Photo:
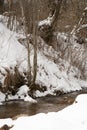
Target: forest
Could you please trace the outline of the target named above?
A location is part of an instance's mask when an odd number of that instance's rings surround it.
[[[32,130],[36,129],[41,130],[64,130],[65,128],[68,130],[86,130],[87,126],[87,120],[85,116],[85,112],[84,107],[87,108],[87,70],[87,0],[0,0],[0,130],[9,130],[28,129]],[[76,127],[74,122],[73,124],[74,117],[76,120]],[[70,115],[72,120],[69,123]],[[22,122],[24,122],[22,129],[21,126]],[[31,126],[34,121],[35,126]],[[82,109],[79,109],[77,113],[77,107]],[[36,126],[35,120],[38,124]],[[63,123],[65,127],[62,126],[62,122]],[[83,119],[80,122],[79,119]],[[29,120],[29,126],[27,125]],[[75,114],[77,116],[72,116]],[[81,112],[81,115],[78,114]],[[52,119],[54,116],[54,120]],[[52,125],[50,125],[52,121]]]

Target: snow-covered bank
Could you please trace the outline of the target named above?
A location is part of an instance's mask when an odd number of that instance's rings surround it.
[[[32,98],[28,95],[29,89],[26,85],[21,86],[18,90],[18,91],[14,96],[11,94],[10,93],[6,99],[6,94],[5,94],[1,92],[0,93],[0,105],[2,105],[4,101],[15,100],[19,99],[18,100],[20,99],[23,100],[27,102],[37,103],[37,101]]]
[[[71,130],[86,130],[87,128],[87,118],[86,114],[87,108],[87,94],[81,95],[79,95],[76,99],[74,103],[70,106],[60,111],[55,113],[56,112],[47,113],[49,114],[43,114],[43,113],[35,115],[36,116],[26,117],[19,117],[19,118],[15,120],[9,119],[0,119],[0,127],[1,127],[6,124],[9,126],[14,126],[10,129],[13,130],[19,130],[19,129],[23,130],[27,129],[25,130],[55,130],[53,129],[58,130],[58,129],[61,130],[66,130],[64,129]]]
[[[35,96],[44,96],[48,94],[52,94],[52,95],[54,94],[55,95],[57,90],[62,91],[60,92],[65,92],[65,93],[77,90],[81,90],[83,86],[84,87],[87,87],[87,82],[85,81],[80,80],[79,78],[75,78],[76,74],[77,76],[78,74],[79,73],[77,68],[73,67],[71,67],[71,69],[69,73],[67,74],[68,69],[69,65],[67,62],[62,61],[62,63],[60,62],[59,64],[55,64],[52,60],[50,60],[42,54],[41,56],[41,53],[39,53],[38,56],[38,71],[36,83],[37,81],[37,83],[42,85],[43,86],[47,86],[47,92],[46,90],[43,94],[43,92],[39,92],[38,89],[35,93]]]
[[[60,58],[59,60],[58,57],[58,52],[56,52],[53,48],[46,45],[44,45],[44,47],[41,46],[41,49],[38,49],[37,66],[37,70],[38,70],[37,74],[36,83],[40,85],[38,86],[44,86],[46,87],[46,91],[45,89],[44,92],[37,90],[34,92],[34,96],[39,97],[44,96],[49,94],[54,95],[59,91],[65,93],[82,89],[82,87],[87,87],[87,81],[84,81],[80,79],[81,73],[80,75],[80,71],[76,68],[72,66],[69,68],[70,64],[66,61]],[[10,72],[14,74],[14,70],[15,66],[19,68],[18,69],[22,76],[23,74],[24,76],[24,72],[27,72],[27,51],[26,47],[19,43],[16,37],[17,34],[16,34],[8,29],[7,30],[6,26],[1,23],[0,24],[0,81],[2,85],[1,87],[5,87],[5,80],[7,73],[6,69],[7,70],[12,71]],[[30,97],[28,95],[29,89],[24,83],[22,87],[17,89],[17,93],[14,96],[10,93],[7,98],[7,100],[14,99],[18,99],[18,98],[26,100],[31,101]],[[0,103],[1,102],[5,101],[5,94],[1,93],[0,99]],[[33,65],[33,50],[31,46],[31,68]],[[58,61],[57,63],[53,60],[58,59]],[[25,92],[21,95],[21,90],[23,90],[22,93],[23,91]],[[9,86],[13,88],[15,87],[13,86]],[[31,70],[33,71],[32,67]],[[24,88],[23,86],[25,86],[25,89]],[[25,90],[26,89],[26,92]]]
[[[5,67],[11,67],[13,64],[13,66],[17,64],[17,62],[19,63],[24,61],[26,57],[27,53],[26,54],[26,49],[20,44],[18,42],[16,38],[15,37],[15,33],[10,31],[10,30],[5,27],[1,22],[0,25],[0,66]]]

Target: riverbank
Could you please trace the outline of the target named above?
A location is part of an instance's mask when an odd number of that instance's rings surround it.
[[[33,130],[31,129],[36,130],[36,129],[41,130],[55,130],[53,129],[58,130],[58,129],[62,130],[66,130],[64,129],[71,130],[86,130],[87,128],[87,118],[86,114],[87,108],[87,94],[82,94],[78,96],[77,97],[74,102],[73,104],[58,112],[51,112],[46,114],[42,113],[32,116],[26,116],[22,115],[22,117],[18,116],[18,117],[13,119],[9,118],[5,119],[0,119],[0,127],[2,128],[6,127],[8,128],[12,128],[9,130],[19,130],[19,129],[23,130],[27,129],[25,130]]]
[[[18,99],[30,102],[35,102],[32,97],[44,97],[49,95],[53,95],[54,96],[74,91],[78,91],[83,89],[83,87],[87,88],[86,74],[85,70],[83,74],[82,68],[81,70],[73,64],[69,63],[68,58],[68,56],[65,60],[64,58],[60,56],[63,51],[56,50],[51,46],[47,45],[42,39],[38,37],[38,41],[37,58],[37,74],[36,78],[35,85],[32,86],[33,92],[31,94],[30,89],[31,89],[28,84],[28,69],[27,50],[26,46],[18,41],[18,34],[15,32],[9,30],[4,23],[0,23],[0,104],[1,104],[5,101],[15,100],[19,100]],[[30,43],[30,52],[31,72],[31,79],[33,79],[33,62],[34,52],[33,47]],[[64,38],[67,39],[67,35],[63,33],[59,33],[58,37],[58,41],[62,41],[59,44],[61,47],[68,43],[64,43]],[[81,47],[75,41],[73,37],[72,46],[72,50],[76,50],[74,49],[77,48],[77,50],[80,54],[79,50]],[[82,50],[81,55],[84,50],[82,46],[81,52]],[[23,38],[23,35],[19,35],[20,38]],[[80,56],[79,59],[83,59]],[[81,64],[78,61],[75,61]],[[75,58],[78,59],[78,58],[79,57]]]
[[[51,96],[36,98],[35,100],[38,102],[36,103],[25,102],[21,100],[12,101],[4,102],[4,104],[0,106],[0,118],[13,118],[19,115],[20,116],[22,114],[30,116],[40,113],[56,112],[61,110],[70,105],[74,102],[76,97],[80,94],[84,94],[85,93],[86,95],[87,91],[87,90],[83,90],[79,91],[73,92],[70,93],[57,96],[53,96],[49,95]]]

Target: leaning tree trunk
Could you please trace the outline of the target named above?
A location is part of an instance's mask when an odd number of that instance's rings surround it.
[[[57,21],[59,14],[61,6],[63,0],[49,0],[49,11],[50,9],[49,13],[49,17],[48,15],[47,19],[44,20],[39,22],[38,29],[39,34],[41,37],[42,38],[45,40],[43,41],[50,42],[53,36],[53,33],[57,24]]]

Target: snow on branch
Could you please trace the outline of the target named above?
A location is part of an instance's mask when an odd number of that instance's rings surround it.
[[[87,24],[84,23],[84,22],[87,17],[87,7],[86,7],[83,12],[81,17],[77,25],[75,26],[74,27],[72,31],[71,30],[71,35],[76,33],[80,31],[81,29],[86,28],[87,28]]]

